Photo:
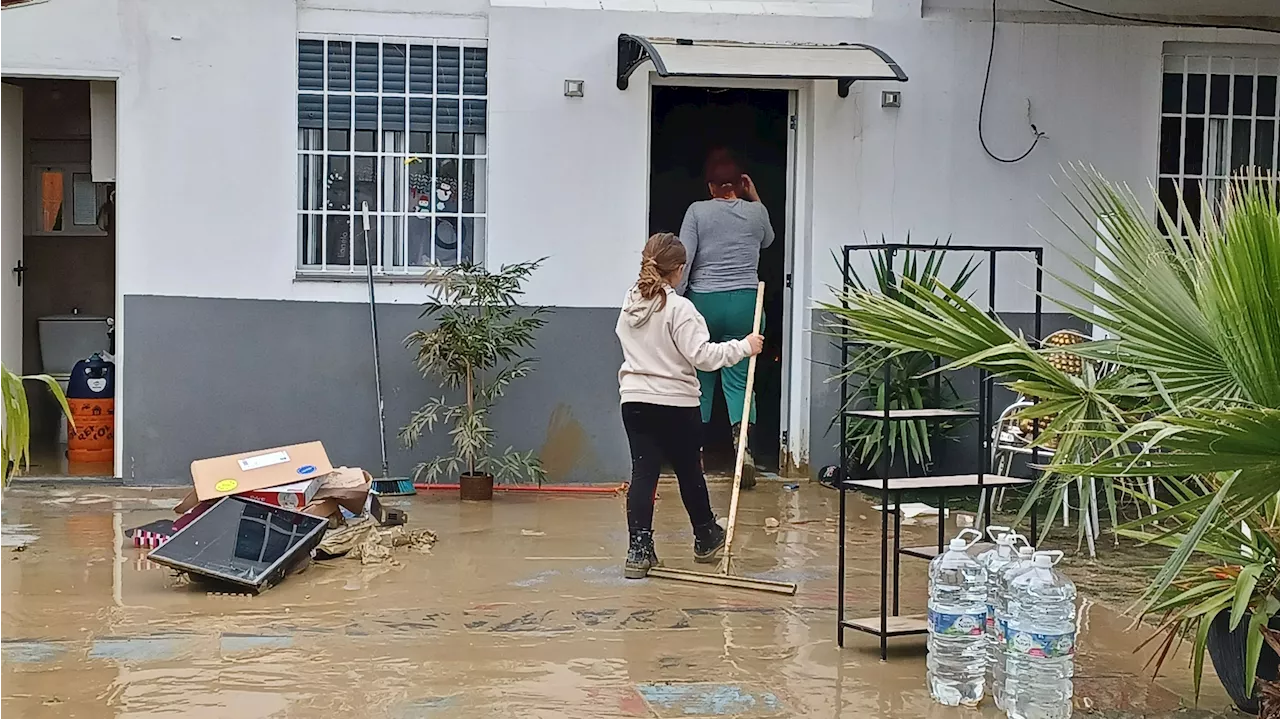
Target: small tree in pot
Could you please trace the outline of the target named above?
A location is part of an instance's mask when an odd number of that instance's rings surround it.
[[[523,293],[522,286],[542,260],[503,266],[497,272],[469,264],[451,267],[432,275],[428,281],[436,296],[425,304],[421,317],[435,321],[434,328],[414,331],[405,339],[405,345],[416,353],[415,362],[423,377],[439,379],[443,388],[463,391],[462,401],[453,404],[446,396],[435,397],[414,413],[399,435],[404,445],[414,447],[424,431],[432,431],[438,423],[450,426],[453,452],[417,466],[414,479],[433,483],[446,475],[459,475],[462,499],[491,500],[495,477],[500,481],[532,480],[540,483],[546,474],[533,451],[521,453],[510,448],[499,454],[493,453],[493,433],[489,423],[489,410],[513,381],[531,373],[535,359],[521,356],[522,350],[533,348],[533,336],[545,323],[545,308],[521,308],[516,301]]]

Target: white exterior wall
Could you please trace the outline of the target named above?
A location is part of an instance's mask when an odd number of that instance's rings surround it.
[[[1086,25],[1001,25],[987,108],[987,140],[998,154],[1019,154],[1031,139],[1026,123],[1026,99],[1047,139],[1022,163],[1004,166],[984,157],[974,130],[991,25],[947,16],[922,19],[918,3],[877,4],[874,18],[697,14],[692,3],[675,3],[680,12],[637,12],[485,6],[484,0],[449,0],[425,15],[421,3],[387,0],[233,0],[212,4],[185,0],[56,0],[4,12],[3,65],[7,74],[119,75],[119,293],[209,297],[362,301],[365,291],[353,283],[296,281],[295,57],[298,31],[485,38],[490,46],[490,163],[489,262],[550,257],[531,289],[530,302],[560,306],[613,306],[630,281],[647,222],[648,89],[642,72],[624,93],[614,87],[617,33],[767,41],[866,42],[886,50],[912,78],[907,84],[864,83],[843,100],[829,81],[811,86],[806,133],[816,151],[807,172],[811,193],[796,210],[798,244],[809,248],[809,266],[796,268],[809,297],[836,278],[828,249],[863,237],[953,237],[958,243],[1037,243],[1032,227],[1056,241],[1065,238],[1045,203],[1060,204],[1053,179],[1063,163],[1089,162],[1110,178],[1144,189],[1155,167],[1161,47],[1167,39],[1237,42],[1263,37],[1245,33]],[[423,289],[395,283],[380,293],[387,302],[415,302]],[[879,90],[891,86],[904,91],[901,109],[880,109]],[[565,78],[586,79],[585,98],[562,97]],[[1028,309],[1026,290],[1015,297],[1006,309]]]

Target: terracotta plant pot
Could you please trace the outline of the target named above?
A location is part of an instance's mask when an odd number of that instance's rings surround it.
[[[465,501],[492,501],[494,488],[494,476],[489,474],[462,474],[459,479],[460,498]]]
[[[1247,693],[1244,689],[1244,659],[1250,614],[1246,613],[1240,624],[1234,632],[1229,630],[1229,612],[1223,611],[1213,619],[1207,638],[1207,649],[1216,673],[1228,694],[1241,712],[1257,715],[1260,709],[1258,694],[1251,688]],[[1274,650],[1264,643],[1257,667],[1257,678],[1276,681],[1280,672],[1280,659]],[[1269,628],[1280,630],[1280,614],[1270,619]]]

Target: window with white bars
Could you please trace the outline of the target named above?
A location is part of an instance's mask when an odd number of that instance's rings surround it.
[[[369,220],[368,241],[375,271],[383,274],[420,274],[426,267],[483,262],[486,214],[487,49],[473,42],[302,36],[298,42],[298,221],[299,269],[304,272],[365,273],[363,205],[368,204]]]
[[[1271,48],[1230,47],[1226,48],[1187,48],[1187,52],[1165,54],[1158,159],[1158,193],[1161,204],[1179,224],[1178,228],[1162,228],[1168,233],[1185,231],[1178,213],[1178,191],[1182,195],[1194,222],[1199,223],[1202,192],[1211,204],[1219,200],[1230,176],[1250,168],[1275,171],[1280,142],[1280,105],[1277,101],[1277,80],[1280,75],[1280,53]]]

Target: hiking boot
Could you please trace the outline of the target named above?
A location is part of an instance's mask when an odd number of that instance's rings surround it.
[[[713,563],[716,559],[716,555],[723,549],[726,538],[726,530],[716,521],[694,528],[694,554],[695,562],[704,563]]]
[[[631,529],[630,534],[630,542],[625,564],[624,575],[627,579],[641,579],[646,577],[650,569],[659,564],[653,540],[653,531],[649,529]]]
[[[749,448],[751,428],[748,424],[748,448],[745,454],[744,462],[740,482],[740,487],[747,490],[752,489],[757,485],[757,469]],[[735,454],[738,450],[738,446],[740,434],[740,425],[735,425],[732,430]]]

